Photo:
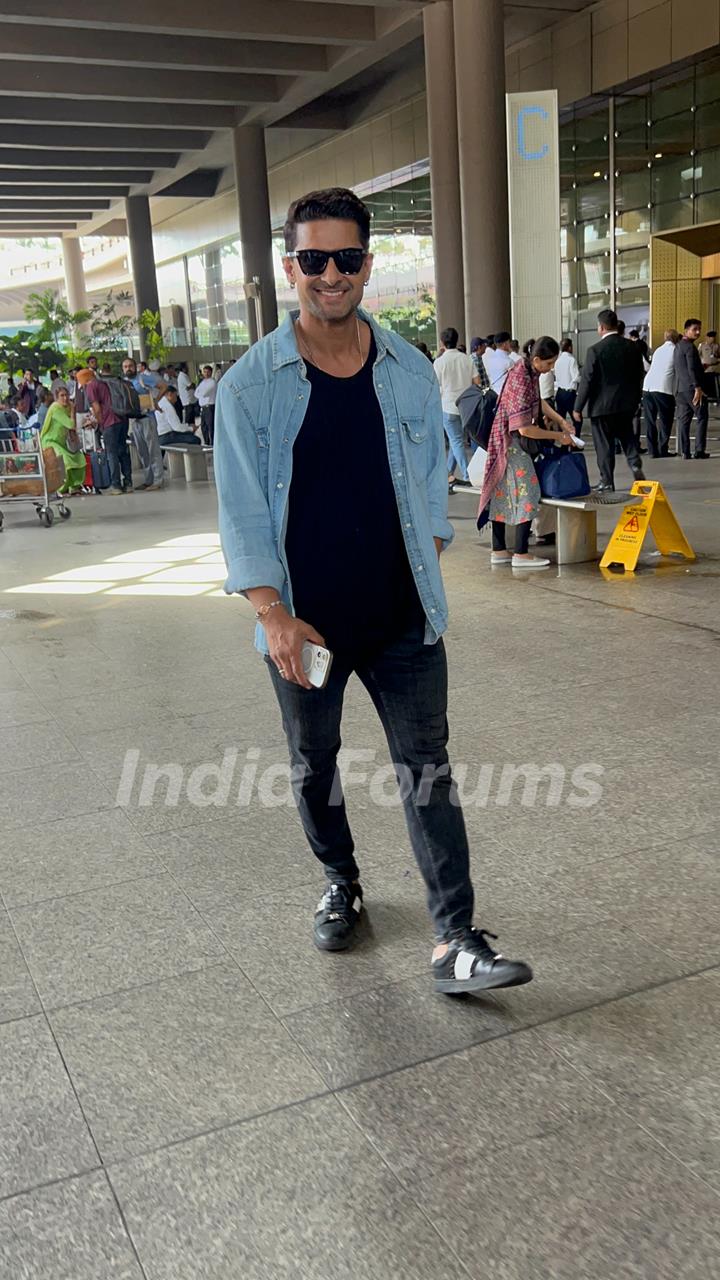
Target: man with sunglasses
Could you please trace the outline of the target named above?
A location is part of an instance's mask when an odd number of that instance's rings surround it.
[[[361,916],[363,895],[337,767],[343,694],[353,671],[369,692],[385,730],[400,788],[413,851],[426,886],[436,939],[431,966],[436,990],[452,994],[522,984],[533,976],[525,963],[507,960],[490,948],[487,931],[473,929],[473,898],[465,824],[447,757],[447,667],[442,635],[447,625],[447,608],[438,560],[454,534],[447,518],[447,476],[441,399],[432,365],[411,344],[378,326],[360,304],[372,270],[369,209],[349,190],[333,189],[307,194],[291,205],[285,227],[284,270],[300,307],[236,363],[217,389],[215,451],[221,538],[228,569],[225,591],[243,593],[256,611],[256,646],[265,656],[289,745],[295,797],[308,841],[325,870],[326,888],[314,917],[314,940],[319,949],[337,951],[351,946]],[[325,687],[313,688],[303,668],[302,649],[306,641],[329,648],[334,655]],[[329,456],[337,484],[326,482]]]

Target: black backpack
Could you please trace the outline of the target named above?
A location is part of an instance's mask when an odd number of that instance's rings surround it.
[[[482,389],[475,384],[471,384],[456,401],[464,429],[468,431],[472,439],[483,449],[487,450],[499,398],[495,391],[490,388]]]
[[[101,376],[100,380],[109,388],[112,409],[119,417],[131,417],[135,418],[144,416],[140,405],[139,396],[132,383],[124,379],[110,376]]]

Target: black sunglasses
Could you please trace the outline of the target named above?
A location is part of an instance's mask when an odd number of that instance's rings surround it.
[[[331,251],[326,251],[311,249],[306,249],[290,252],[286,256],[297,261],[303,274],[307,276],[321,276],[327,267],[328,261],[332,258],[339,272],[344,275],[355,275],[360,273],[367,255],[365,250],[358,248],[347,248]]]

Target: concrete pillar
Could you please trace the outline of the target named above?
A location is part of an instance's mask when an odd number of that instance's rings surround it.
[[[84,273],[82,251],[79,238],[62,237],[62,248],[65,280],[68,305],[70,312],[75,313],[89,309],[89,304]],[[77,335],[83,335],[89,332],[89,323],[85,322],[77,327]]]
[[[205,251],[204,258],[206,291],[208,311],[208,322],[211,329],[215,331],[213,342],[227,343],[229,339],[225,301],[221,250],[218,248]]]
[[[257,277],[260,282],[263,327],[265,334],[275,328],[278,322],[277,305],[272,256],[272,239],[264,130],[261,125],[236,126],[233,133],[236,187],[238,201],[240,234],[246,284]],[[258,340],[254,303],[248,301],[247,310],[248,326],[251,344]]]
[[[511,301],[505,99],[504,0],[453,0],[458,137],[465,295],[465,319],[468,338],[511,328]]]
[[[432,219],[435,269],[438,337],[443,328],[452,325],[462,333],[464,322],[464,294],[459,167],[452,0],[438,0],[426,6],[423,11],[429,139]]]
[[[126,218],[136,311],[138,316],[146,309],[159,313],[159,300],[152,234],[152,225],[149,206],[149,198],[145,195],[138,195],[125,198]],[[140,357],[147,360],[147,346],[142,328],[140,332]]]

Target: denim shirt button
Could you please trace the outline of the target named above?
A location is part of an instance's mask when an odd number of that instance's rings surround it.
[[[408,521],[405,525],[406,528],[411,528],[412,526],[412,522]]]
[[[402,470],[401,470],[396,473],[398,477],[398,478],[402,478],[403,474]]]
[[[283,438],[283,442],[285,443],[289,443],[289,436],[288,438],[287,436]]]
[[[283,484],[282,482],[278,482],[276,486],[277,489],[281,489],[283,488]]]
[[[417,570],[419,571],[423,571],[424,567],[421,563],[417,566]]]
[[[430,609],[431,614],[435,614],[436,613],[436,609],[435,607],[431,607],[431,611]]]

